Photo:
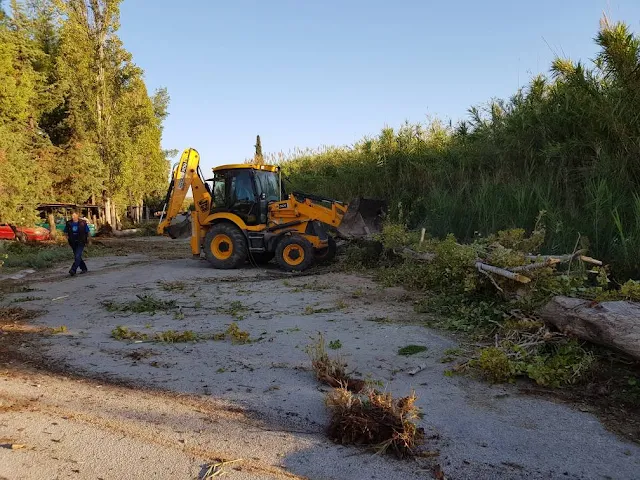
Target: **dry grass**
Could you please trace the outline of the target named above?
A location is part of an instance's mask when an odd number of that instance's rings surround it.
[[[111,331],[112,338],[119,340],[148,341],[163,343],[171,343],[194,342],[198,341],[200,338],[192,331],[188,330],[181,332],[171,330],[155,332],[151,337],[148,333],[139,332],[122,326],[118,326]]]
[[[38,316],[40,313],[36,311],[23,309],[18,307],[6,307],[4,308],[0,308],[0,325],[3,324],[15,323],[32,319]]]
[[[39,316],[41,312],[15,307],[5,307],[0,309],[0,332],[23,333],[43,333],[50,330],[44,327],[29,325],[23,323],[38,316]]]
[[[346,363],[339,357],[329,357],[326,348],[325,338],[320,332],[316,340],[306,348],[306,352],[311,358],[313,370],[315,371],[317,379],[321,382],[335,388],[345,388],[349,391],[355,392],[359,392],[363,390],[366,384],[363,380],[350,378],[346,371]]]
[[[415,406],[416,396],[414,391],[409,396],[398,399],[394,399],[391,393],[381,393],[369,388],[359,394],[355,394],[344,388],[336,388],[327,395],[326,403],[333,413],[329,430],[329,437],[338,443],[372,446],[378,453],[391,453],[400,458],[410,457],[416,455],[416,449],[424,440],[424,432],[422,428],[417,427],[416,422],[420,415],[419,409]]]

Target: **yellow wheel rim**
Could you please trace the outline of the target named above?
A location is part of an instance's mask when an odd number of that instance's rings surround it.
[[[228,235],[220,234],[215,236],[211,244],[211,251],[214,256],[220,260],[225,260],[231,257],[233,250],[233,243],[231,239]]]
[[[285,247],[283,251],[283,257],[285,261],[288,265],[295,266],[300,265],[304,261],[305,255],[304,249],[300,245],[294,244],[290,244]]]

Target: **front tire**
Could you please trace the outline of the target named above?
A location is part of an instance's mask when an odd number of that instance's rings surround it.
[[[314,261],[314,250],[313,246],[309,241],[302,237],[297,235],[291,235],[283,238],[279,243],[276,249],[276,260],[281,268],[286,271],[303,271],[310,267]]]
[[[245,237],[242,231],[234,225],[227,223],[220,223],[211,227],[205,236],[204,247],[205,256],[214,268],[221,269],[233,269],[237,268],[243,264],[247,258],[248,249]]]

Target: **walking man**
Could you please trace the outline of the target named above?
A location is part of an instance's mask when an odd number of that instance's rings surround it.
[[[75,275],[78,268],[80,268],[82,273],[86,273],[88,270],[86,264],[82,258],[83,250],[89,239],[89,227],[87,223],[84,219],[80,219],[78,211],[73,211],[71,220],[67,221],[64,230],[68,237],[68,242],[74,253],[74,262],[69,272],[71,276]]]

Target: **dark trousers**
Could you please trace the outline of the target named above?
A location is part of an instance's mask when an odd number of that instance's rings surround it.
[[[75,273],[79,267],[83,271],[87,271],[87,266],[82,258],[82,254],[84,249],[84,244],[80,243],[72,243],[71,247],[74,253],[74,262],[70,270]]]

